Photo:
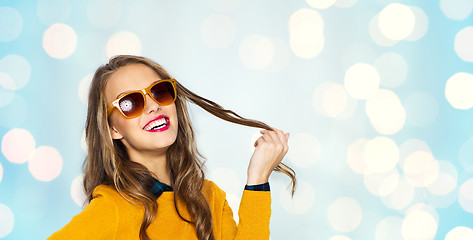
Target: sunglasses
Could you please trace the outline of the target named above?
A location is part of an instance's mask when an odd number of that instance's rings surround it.
[[[161,106],[166,106],[172,104],[176,99],[176,86],[175,88],[176,80],[174,79],[163,79],[165,80],[160,80],[154,83],[148,87],[143,89],[130,92],[114,100],[107,110],[107,116],[110,116],[115,107],[117,108],[125,118],[131,119],[140,116],[144,112],[146,104],[146,95],[148,95],[157,103]]]

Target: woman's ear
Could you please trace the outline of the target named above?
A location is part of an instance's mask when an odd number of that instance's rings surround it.
[[[110,132],[112,139],[116,140],[120,139],[124,138],[123,137],[118,131],[115,127],[111,126],[110,127]]]

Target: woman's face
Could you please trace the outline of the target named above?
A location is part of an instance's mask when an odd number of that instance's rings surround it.
[[[175,142],[177,135],[178,123],[175,103],[165,106],[161,106],[157,103],[148,95],[146,95],[146,103],[143,114],[133,119],[128,119],[123,116],[118,109],[114,109],[111,114],[109,120],[112,139],[120,139],[126,147],[130,155],[142,154],[147,152],[152,153],[163,153],[169,146]],[[155,82],[161,79],[156,72],[147,66],[142,64],[132,64],[121,68],[111,75],[105,87],[106,100],[109,105],[116,99],[126,93],[131,91],[140,90],[149,86]],[[168,126],[158,129],[149,129],[157,123],[162,123],[167,121]]]

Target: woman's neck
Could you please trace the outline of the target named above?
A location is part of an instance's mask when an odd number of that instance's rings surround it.
[[[169,185],[171,184],[171,180],[168,172],[166,156],[166,150],[160,151],[135,151],[131,150],[133,151],[128,151],[129,156],[132,161],[139,163],[143,165],[152,173],[153,177],[157,178],[161,182]]]

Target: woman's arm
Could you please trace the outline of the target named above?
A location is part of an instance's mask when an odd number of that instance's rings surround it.
[[[237,227],[233,218],[233,213],[226,200],[225,203],[223,213],[223,233],[222,240],[232,239],[230,240],[268,240],[270,235],[269,225],[271,213],[271,196],[269,191],[255,191],[245,190],[243,193],[239,209],[239,222]]]
[[[288,146],[287,141],[289,137],[289,133],[285,133],[280,130],[276,129],[274,131],[262,130],[262,135],[255,143],[255,151],[251,157],[248,172],[247,185],[256,185],[265,186],[261,189],[253,190],[245,190],[242,196],[239,209],[239,222],[237,227],[233,217],[233,213],[226,200],[224,206],[223,213],[222,240],[230,239],[241,240],[247,239],[256,240],[268,240],[270,236],[269,226],[271,213],[271,194],[269,190],[268,180],[270,175],[276,166],[281,162],[288,150]]]

